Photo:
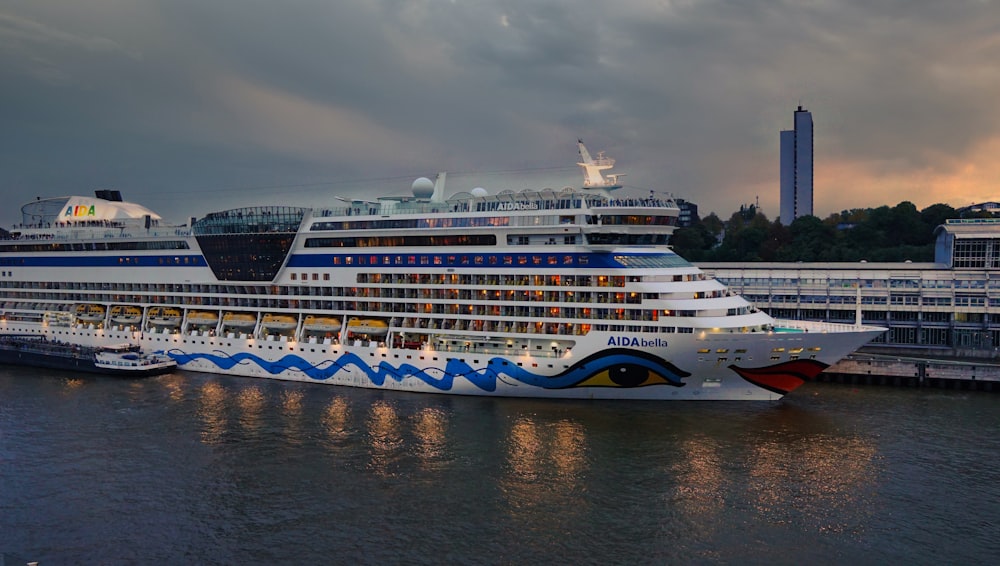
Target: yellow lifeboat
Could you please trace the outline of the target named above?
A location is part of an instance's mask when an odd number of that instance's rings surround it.
[[[342,326],[341,319],[334,317],[309,315],[304,318],[303,328],[308,331],[315,332],[338,332]]]
[[[264,314],[262,321],[262,326],[270,331],[278,331],[294,329],[297,325],[297,321],[296,317],[292,315],[274,314]]]
[[[188,314],[188,323],[201,326],[214,325],[218,322],[219,314],[213,311],[190,311]]]
[[[96,304],[79,304],[76,309],[76,318],[82,322],[95,322],[103,320],[107,309],[102,305]]]
[[[378,336],[387,334],[388,330],[388,325],[385,321],[377,319],[351,319],[348,323],[348,330],[353,333],[358,334],[364,334]]]
[[[138,307],[130,305],[113,305],[110,311],[110,314],[112,321],[124,324],[134,324],[139,322],[142,317],[142,310]]]
[[[224,314],[223,319],[223,323],[226,327],[237,328],[253,328],[256,324],[257,316],[252,313],[245,313],[229,312]]]
[[[181,313],[179,309],[172,307],[163,307],[158,306],[149,308],[148,315],[149,324],[153,326],[168,327],[175,327],[179,325],[181,318]]]

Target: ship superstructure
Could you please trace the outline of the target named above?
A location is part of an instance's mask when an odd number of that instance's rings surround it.
[[[617,177],[603,175],[615,163],[601,154],[595,160],[579,142],[584,187],[489,194],[481,188],[445,197],[445,176],[414,181],[412,195],[348,201],[321,208],[267,206],[239,208],[209,214],[189,225],[169,225],[151,210],[123,201],[114,191],[99,191],[97,198],[67,197],[35,200],[22,208],[23,221],[0,244],[0,331],[34,334],[85,345],[131,343],[172,356],[184,370],[427,392],[540,397],[660,399],[777,399],[884,330],[867,326],[776,321],[679,256],[666,245],[680,212],[671,198],[617,196]]]

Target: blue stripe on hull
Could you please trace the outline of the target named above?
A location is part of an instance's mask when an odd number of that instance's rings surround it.
[[[334,359],[330,359],[314,364],[296,355],[287,355],[276,361],[269,361],[250,353],[242,352],[231,355],[217,351],[213,353],[188,353],[176,348],[165,352],[181,366],[197,361],[209,362],[224,370],[230,370],[238,365],[252,363],[275,377],[288,370],[299,371],[313,380],[324,381],[341,371],[360,370],[376,386],[382,386],[390,379],[400,383],[407,378],[415,378],[439,391],[451,391],[457,378],[465,379],[484,392],[495,392],[499,381],[509,385],[525,385],[551,390],[579,387],[604,387],[629,388],[664,384],[681,387],[686,384],[681,380],[690,374],[659,358],[643,352],[621,349],[613,349],[587,357],[557,375],[549,376],[535,374],[503,358],[495,357],[488,360],[485,368],[477,369],[456,358],[448,359],[444,368],[421,368],[405,363],[396,367],[384,361],[373,367],[353,353],[347,352]]]

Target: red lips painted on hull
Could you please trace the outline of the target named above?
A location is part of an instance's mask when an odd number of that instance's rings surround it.
[[[760,368],[741,368],[734,365],[727,366],[752,384],[782,395],[789,393],[807,381],[811,381],[821,372],[829,366],[816,360],[794,360]]]

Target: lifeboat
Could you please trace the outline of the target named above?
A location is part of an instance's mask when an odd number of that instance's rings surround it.
[[[188,323],[194,325],[205,326],[217,324],[219,317],[218,312],[208,311],[190,311],[188,314]]]
[[[103,305],[95,304],[82,304],[77,306],[76,311],[76,316],[79,321],[84,322],[95,322],[102,321],[104,318],[106,310]]]
[[[348,330],[353,333],[358,334],[364,334],[378,336],[387,334],[388,330],[388,325],[385,321],[376,319],[351,319],[348,324]]]
[[[44,316],[43,319],[47,325],[52,326],[70,327],[74,321],[74,316],[71,312],[57,311],[47,311]]]
[[[242,313],[231,312],[223,314],[223,325],[228,328],[253,328],[256,324],[257,318],[255,314],[249,313]]]
[[[149,324],[153,326],[166,327],[175,327],[179,325],[181,318],[181,313],[179,309],[170,307],[151,307],[148,312],[149,318]]]
[[[142,315],[142,310],[138,307],[130,305],[115,305],[110,309],[110,314],[112,321],[122,324],[135,324],[141,321]]]
[[[297,325],[297,321],[296,317],[292,315],[270,314],[264,314],[262,321],[262,326],[270,331],[278,331],[294,329]]]
[[[334,317],[330,317],[309,315],[304,318],[303,328],[308,331],[315,332],[338,332],[342,326],[341,319]]]

